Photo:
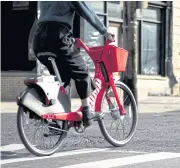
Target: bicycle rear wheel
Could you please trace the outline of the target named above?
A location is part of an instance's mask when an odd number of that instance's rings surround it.
[[[18,133],[19,131],[20,138],[23,143],[28,150],[33,154],[37,156],[46,156],[51,155],[57,151],[66,135],[67,132],[59,131],[62,130],[67,131],[67,121],[50,121],[43,119],[38,116],[33,112],[26,108],[22,106],[20,106],[18,110],[17,119]]]
[[[33,154],[37,156],[46,156],[51,155],[57,151],[66,135],[68,130],[68,121],[61,121],[49,120],[43,119],[36,114],[32,111],[25,107],[21,105],[20,105],[18,109],[17,118],[17,123],[18,131],[20,138],[22,142],[29,151]],[[32,88],[36,91],[34,96],[41,102],[45,105],[45,96],[42,90],[37,88]]]
[[[119,147],[123,146],[129,142],[132,138],[135,132],[138,118],[137,113],[137,107],[136,102],[132,93],[130,90],[124,83],[120,82],[116,82],[115,85],[118,95],[122,105],[123,105],[126,113],[126,115],[122,116],[120,115],[118,106],[113,92],[111,87],[105,91],[105,92],[102,99],[101,106],[101,111],[104,115],[103,119],[98,121],[100,129],[103,135],[108,142],[114,146]]]

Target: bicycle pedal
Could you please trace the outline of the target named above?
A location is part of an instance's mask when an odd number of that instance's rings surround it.
[[[75,124],[74,128],[77,133],[80,134],[84,133],[86,129],[85,128],[83,125],[83,122],[79,121],[77,122],[75,122]]]

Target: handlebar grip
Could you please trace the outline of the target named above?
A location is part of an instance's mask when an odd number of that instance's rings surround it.
[[[109,34],[107,38],[109,40],[112,42],[115,42],[115,38],[114,40],[115,36],[114,36],[110,34]]]

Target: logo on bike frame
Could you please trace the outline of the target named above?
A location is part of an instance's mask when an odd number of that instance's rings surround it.
[[[92,108],[94,108],[97,96],[101,89],[101,80],[97,78],[94,79],[94,80],[96,88],[91,95],[88,100],[91,107]]]

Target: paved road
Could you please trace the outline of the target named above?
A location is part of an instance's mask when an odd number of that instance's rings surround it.
[[[168,167],[179,168],[180,162],[180,115],[178,111],[166,113],[153,113],[139,114],[139,120],[136,134],[129,144],[121,148],[114,148],[106,142],[100,132],[96,123],[82,135],[75,134],[73,130],[70,131],[67,138],[57,153],[49,157],[36,157],[31,154],[25,149],[20,140],[17,133],[16,122],[16,113],[1,113],[1,146],[2,168],[16,168],[14,167],[23,168],[58,168],[62,167],[71,168],[84,168],[89,167],[94,168],[98,167],[107,168],[111,167],[132,168],[157,168],[161,167],[165,168]]]

